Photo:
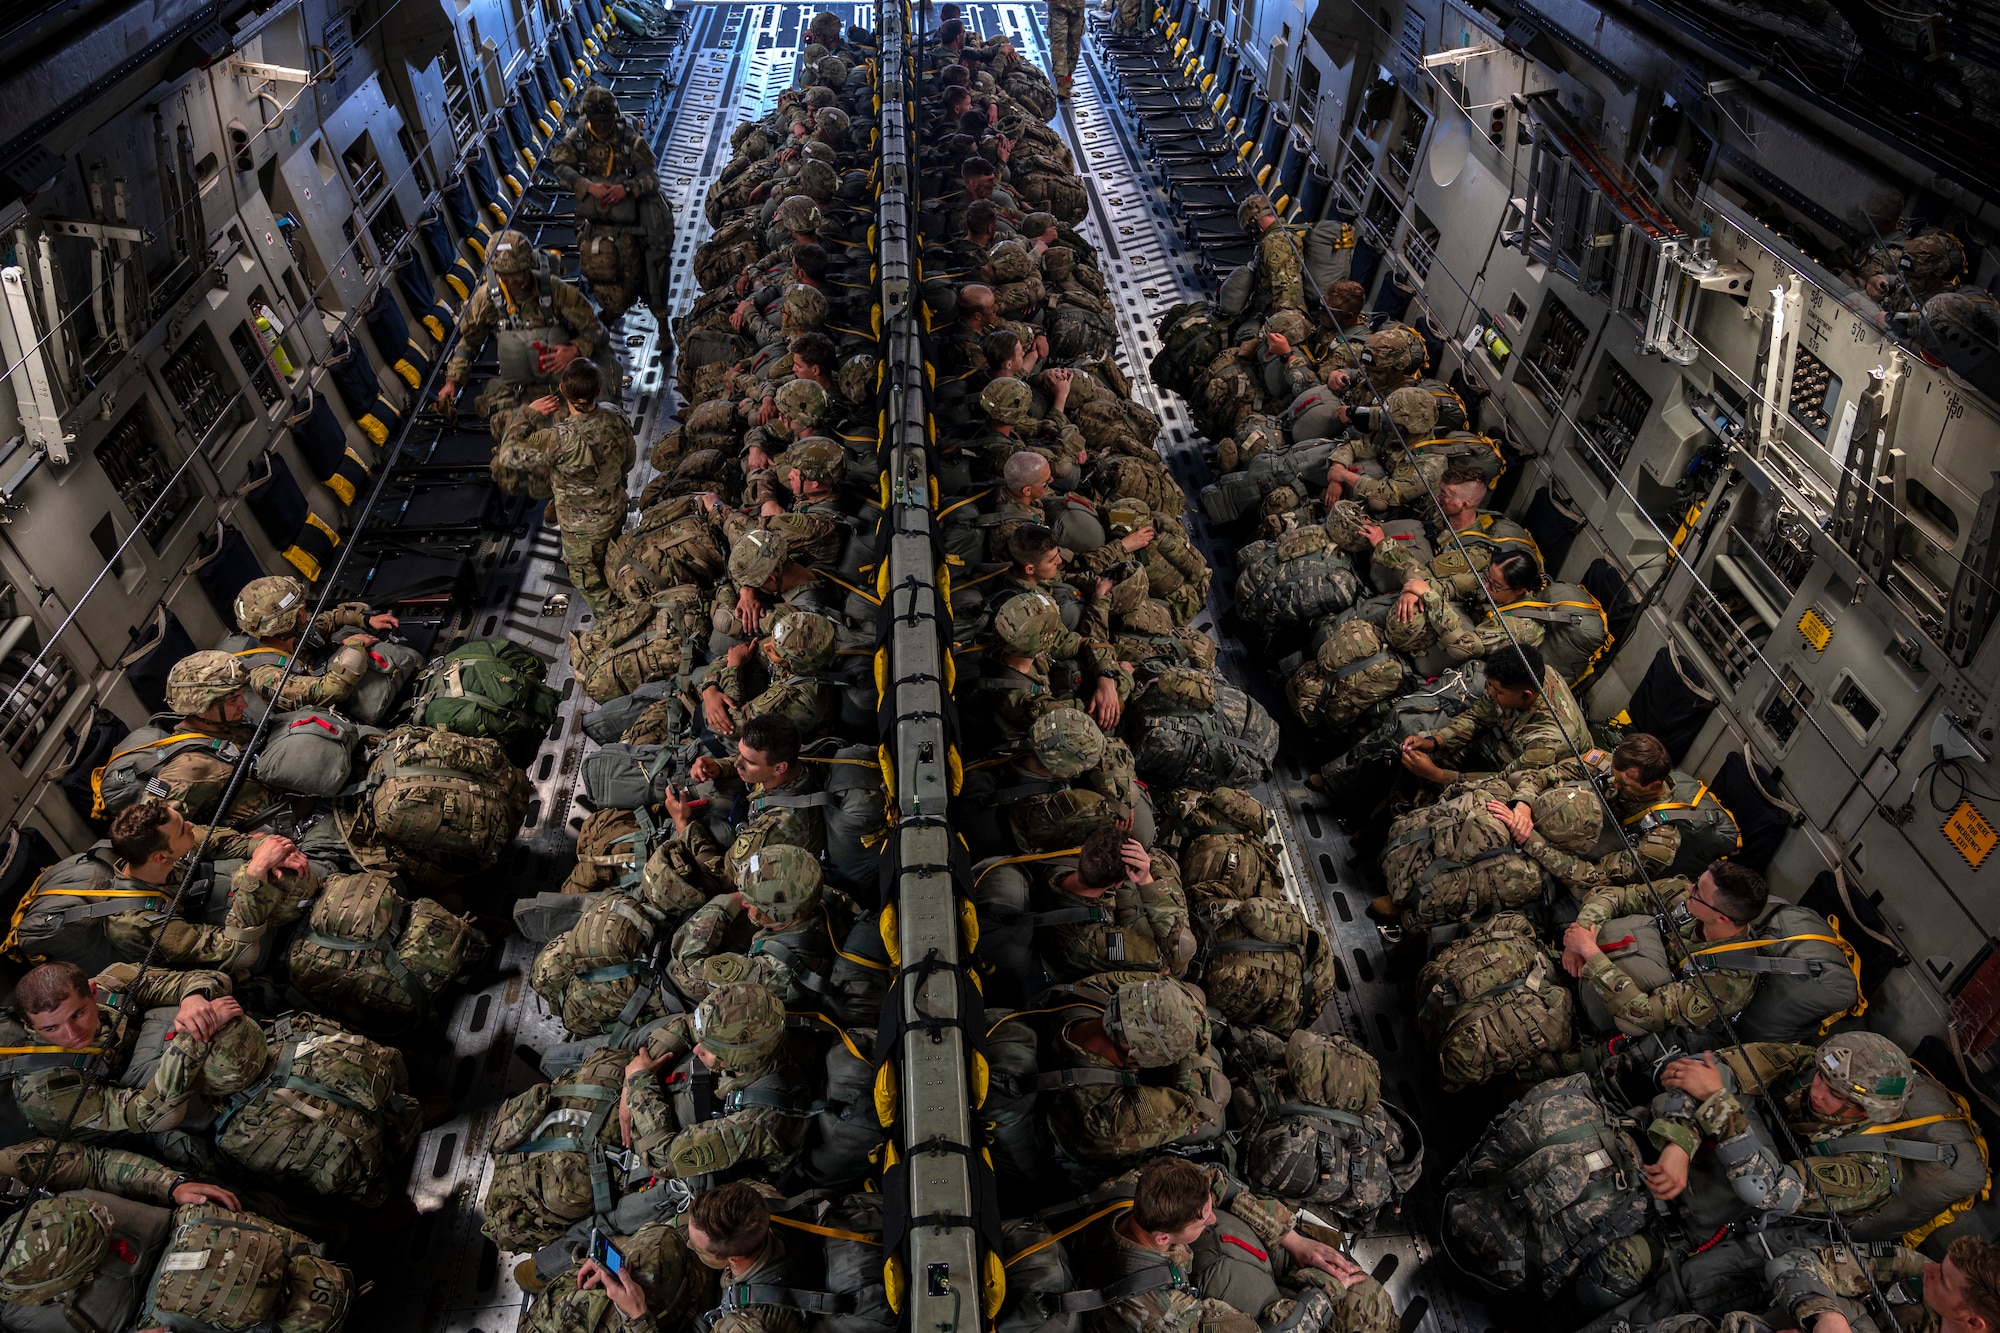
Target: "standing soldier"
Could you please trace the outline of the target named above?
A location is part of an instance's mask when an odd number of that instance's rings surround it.
[[[1302,256],[1295,241],[1280,224],[1270,199],[1258,193],[1243,200],[1238,209],[1238,220],[1248,238],[1256,244],[1250,300],[1242,313],[1236,341],[1241,342],[1261,335],[1265,321],[1283,310],[1306,311],[1302,272]]]
[[[487,253],[487,273],[461,312],[461,339],[447,365],[439,402],[453,405],[488,337],[496,334],[500,376],[489,384],[475,404],[488,415],[489,428],[496,437],[503,435],[513,410],[554,388],[558,377],[574,360],[590,358],[607,346],[608,336],[591,303],[573,285],[551,274],[524,234],[511,228],[494,236]]]
[[[573,360],[562,373],[558,394],[541,397],[519,412],[507,430],[507,442],[550,458],[554,514],[561,531],[561,550],[572,583],[595,613],[602,615],[617,604],[606,578],[605,553],[623,525],[627,504],[626,478],[636,459],[636,442],[629,423],[619,411],[597,403],[603,380],[597,366],[588,360]]]
[[[645,139],[620,114],[616,97],[609,89],[593,86],[581,95],[584,123],[570,131],[548,154],[549,167],[564,186],[575,192],[580,265],[606,320],[615,320],[637,301],[664,309],[662,285],[651,282],[652,256],[672,253],[673,216],[659,187],[657,162]]]

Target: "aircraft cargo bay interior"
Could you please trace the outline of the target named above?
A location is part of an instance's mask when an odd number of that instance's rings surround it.
[[[2000,1116],[2000,348],[2000,25],[1975,0],[849,0],[19,0],[0,21],[0,912],[0,1326],[18,1333],[1416,1333],[1433,1331],[1995,1333],[2000,1323],[1989,1146]]]

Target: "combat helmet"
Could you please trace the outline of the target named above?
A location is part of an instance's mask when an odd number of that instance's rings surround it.
[[[242,662],[226,651],[206,650],[189,655],[171,667],[166,684],[166,697],[170,708],[184,716],[197,715],[244,689],[245,672]]]
[[[744,533],[733,545],[728,562],[728,575],[740,588],[761,588],[783,569],[790,559],[788,542],[783,533],[765,529],[756,529]]]
[[[773,650],[780,662],[796,673],[813,673],[824,667],[832,655],[836,644],[836,634],[832,621],[814,612],[794,611],[779,618],[769,633]]]
[[[538,260],[532,244],[524,234],[510,228],[499,233],[490,242],[487,253],[488,264],[496,274],[507,275],[527,273],[536,270]]]
[[[1277,334],[1288,340],[1295,350],[1301,348],[1311,333],[1311,325],[1307,317],[1297,310],[1285,309],[1273,313],[1266,322],[1264,331],[1268,334]]]
[[[1055,778],[1067,781],[1096,766],[1103,758],[1107,742],[1102,730],[1085,712],[1070,708],[1059,708],[1047,712],[1034,723],[1030,733],[1030,745],[1035,758]]]
[[[766,844],[745,861],[740,876],[738,890],[747,902],[765,916],[780,924],[789,924],[810,915],[819,905],[823,880],[819,860],[804,848],[788,844]]]
[[[804,195],[816,201],[832,199],[840,190],[840,176],[834,165],[817,159],[809,159],[801,166],[795,181],[795,188]],[[807,225],[795,226],[792,230],[803,231],[814,230],[824,222],[824,214],[819,212]]]
[[[993,617],[993,629],[996,639],[1005,651],[1020,656],[1037,656],[1044,652],[1051,638],[1062,629],[1060,609],[1051,597],[1037,590],[1018,594],[1004,602]]]
[[[1866,1030],[1833,1035],[1821,1043],[1816,1053],[1817,1071],[1834,1091],[1865,1111],[1869,1121],[1879,1124],[1896,1120],[1909,1100],[1914,1068],[1908,1055],[1887,1036]]]
[[[1025,281],[1034,274],[1034,264],[1026,248],[1019,240],[1010,239],[997,242],[989,252],[988,260],[994,281],[1004,283]]]
[[[108,1207],[77,1195],[64,1195],[33,1201],[18,1228],[18,1237],[0,1268],[0,1302],[29,1307],[49,1304],[89,1282],[108,1249],[114,1223]]]
[[[846,461],[845,451],[839,442],[824,436],[806,436],[797,441],[781,455],[780,469],[797,469],[805,480],[827,483],[837,482],[844,476]]]
[[[717,986],[697,1007],[692,1022],[698,1043],[726,1065],[738,1067],[752,1063],[770,1051],[783,1036],[786,1014],[781,998],[767,987],[753,982],[738,982]]]
[[[1275,210],[1269,198],[1262,194],[1252,194],[1244,199],[1239,205],[1237,212],[1239,224],[1245,232],[1253,233],[1264,216],[1274,215]]]
[[[1028,240],[1039,239],[1049,230],[1058,226],[1058,221],[1053,214],[1043,211],[1035,211],[1027,214],[1017,228],[1019,236]],[[1055,252],[1053,248],[1046,253],[1052,254]]]
[[[1204,1000],[1184,984],[1166,976],[1120,986],[1107,1004],[1102,1019],[1107,1034],[1126,1048],[1139,1068],[1161,1068],[1197,1055],[1209,1046],[1209,1027]]]
[[[297,630],[308,589],[301,580],[289,576],[276,575],[257,578],[245,585],[236,598],[234,609],[238,629],[244,634],[259,638],[288,637]]]
[[[1897,266],[1912,277],[1939,284],[1947,284],[1964,275],[1966,267],[1965,252],[1957,237],[1947,232],[1936,232],[1906,241]]]
[[[999,377],[990,381],[980,393],[980,407],[991,423],[1006,425],[1020,425],[1033,419],[1032,412],[1033,396],[1029,386],[1019,379],[1011,377]]]
[[[775,221],[787,230],[796,233],[807,233],[816,232],[823,220],[818,203],[807,194],[792,195],[780,203],[774,214]]]
[[[818,61],[813,68],[815,76],[821,85],[838,90],[844,87],[850,74],[850,67],[846,61],[835,55],[827,55]]]
[[[1562,850],[1577,855],[1588,855],[1595,846],[1602,828],[1603,805],[1594,785],[1571,783],[1553,787],[1536,796],[1531,804],[1534,827],[1546,840]]]
[[[824,389],[814,381],[796,378],[779,387],[774,397],[775,406],[787,419],[800,426],[815,425],[827,416],[828,402]]]
[[[617,99],[610,89],[595,84],[584,91],[580,100],[580,108],[586,118],[592,120],[611,120],[617,117],[620,110]]]
[[[844,399],[859,406],[873,397],[880,375],[880,360],[871,353],[858,352],[841,361],[837,377],[838,389]]]
[[[1395,389],[1384,398],[1383,405],[1387,420],[1409,438],[1418,439],[1431,435],[1435,429],[1438,415],[1437,400],[1429,391],[1416,386],[1410,385]]]

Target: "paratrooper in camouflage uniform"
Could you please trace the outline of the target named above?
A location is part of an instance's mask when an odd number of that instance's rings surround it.
[[[301,641],[309,634],[329,643],[339,628],[392,630],[400,622],[393,614],[373,612],[364,602],[345,602],[308,620],[310,591],[304,581],[282,574],[252,580],[238,594],[233,607],[239,632],[222,645],[245,666],[244,687],[264,700],[272,711],[285,712],[303,708],[336,706],[347,700],[373,665],[367,649],[378,640],[366,632],[343,635],[329,660],[319,670],[308,670],[304,660],[280,688],[287,656],[302,655]]]
[[[506,438],[550,459],[554,515],[560,530],[561,551],[572,583],[593,611],[601,615],[617,604],[604,573],[606,550],[622,528],[628,505],[627,476],[636,459],[636,439],[623,413],[596,401],[603,384],[593,363],[583,362],[563,373],[560,396],[541,397],[514,414]]]
[[[620,115],[616,96],[607,88],[591,86],[579,101],[584,120],[548,151],[547,165],[562,184],[576,195],[579,252],[586,277],[607,321],[619,318],[634,302],[650,301],[655,285],[649,281],[649,250],[672,251],[674,218],[659,189],[657,160],[644,137]]]
[[[454,403],[487,339],[497,332],[501,341],[501,375],[488,384],[477,405],[486,415],[496,440],[505,434],[508,417],[515,409],[553,389],[560,374],[574,359],[595,357],[608,346],[608,336],[591,302],[568,282],[547,272],[546,260],[536,255],[526,235],[509,229],[493,237],[487,253],[488,273],[466,302],[460,314],[460,338],[447,366],[439,400]]]
[[[727,981],[753,981],[777,993],[789,1008],[810,1008],[825,990],[834,948],[834,929],[825,906],[822,873],[817,859],[801,847],[769,843],[745,861],[737,892],[718,896],[690,916],[674,933],[667,973],[684,996],[698,1001]]]

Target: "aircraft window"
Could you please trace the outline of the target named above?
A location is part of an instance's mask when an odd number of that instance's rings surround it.
[[[1960,532],[1960,524],[1956,512],[1934,492],[1920,481],[1913,478],[1905,480],[1906,508],[1933,525],[1955,542]]]

